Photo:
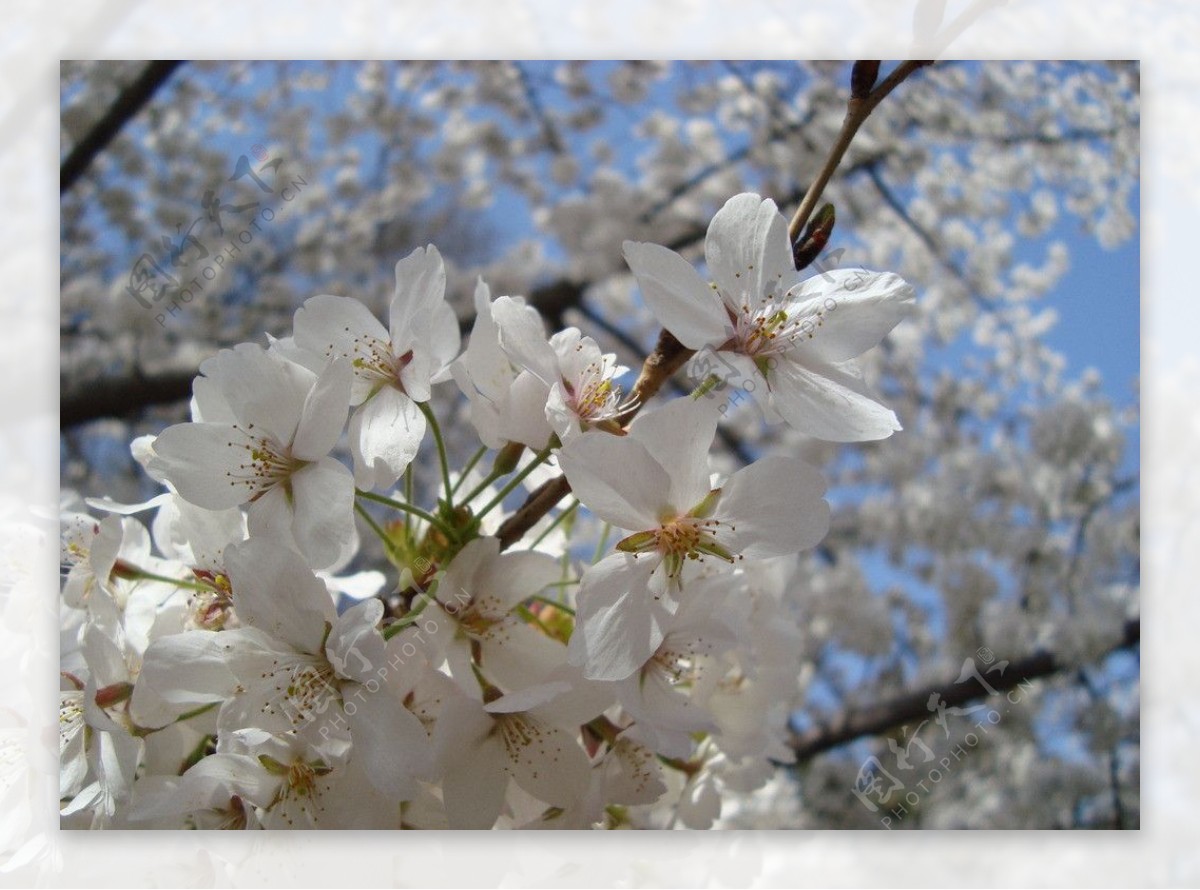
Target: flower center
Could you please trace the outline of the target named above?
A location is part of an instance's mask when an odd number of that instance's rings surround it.
[[[310,823],[315,824],[318,814],[324,811],[326,807],[321,803],[322,789],[318,779],[328,775],[331,769],[320,764],[310,764],[298,759],[287,766],[283,778],[283,784],[276,800],[272,803],[271,808],[278,807],[279,816],[290,826],[294,826],[298,816]]]
[[[315,791],[317,774],[315,769],[310,765],[302,761],[298,760],[292,763],[288,770],[287,777],[287,784],[290,792],[299,797],[310,797]]]
[[[660,671],[672,685],[690,685],[694,679],[696,671],[696,666],[689,653],[680,652],[672,648],[660,647],[651,660],[653,667]]]
[[[541,764],[547,769],[553,768],[553,764],[558,758],[552,742],[544,728],[539,722],[523,713],[510,713],[506,714],[495,714],[495,727],[500,736],[510,760],[515,763],[522,763],[535,769],[534,775]]]
[[[240,830],[245,828],[248,820],[245,805],[240,796],[235,794],[231,796],[228,809],[223,813],[218,828],[226,830]]]
[[[352,365],[357,375],[374,383],[386,383],[402,390],[400,379],[401,371],[412,361],[413,355],[412,349],[399,358],[394,354],[392,342],[364,333],[354,338],[351,349]]]
[[[617,549],[636,554],[655,552],[661,554],[668,578],[677,581],[686,559],[703,561],[705,556],[715,556],[728,562],[733,562],[734,558],[719,541],[718,536],[723,521],[710,517],[689,514],[672,518],[664,518],[659,528],[631,535],[617,544]]]
[[[277,659],[273,660],[269,671],[263,674],[263,679],[273,682],[275,694],[262,708],[263,713],[270,716],[283,715],[297,730],[327,710],[330,702],[341,697],[333,666],[325,657],[311,657],[303,660],[282,663]]]
[[[568,397],[568,405],[582,421],[591,425],[613,420],[628,410],[633,404],[622,404],[622,388],[612,382],[611,369],[602,361],[589,363],[574,383],[563,378],[562,383]]]
[[[793,307],[787,300],[779,299],[772,294],[763,298],[758,308],[742,303],[741,312],[733,319],[735,327],[734,339],[742,353],[757,360],[780,354],[792,349],[797,343],[813,339],[818,327],[822,326],[826,310],[822,307],[803,314],[792,314]]]
[[[249,493],[247,500],[254,502],[280,482],[286,483],[295,472],[305,466],[308,462],[295,457],[291,453],[290,446],[285,446],[269,434],[260,434],[254,431],[254,424],[249,424],[244,428],[235,425],[234,429],[244,437],[244,441],[227,443],[229,447],[242,449],[246,454],[235,471],[226,471],[227,482],[232,486],[244,486]]]
[[[699,679],[702,671],[702,657],[712,654],[713,648],[712,643],[693,633],[671,633],[662,643],[643,670],[653,670],[660,674],[673,686],[688,688],[695,685]]]

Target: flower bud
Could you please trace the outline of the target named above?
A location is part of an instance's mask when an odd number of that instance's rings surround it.
[[[880,66],[880,60],[869,61],[859,60],[854,63],[851,74],[851,100],[860,100],[866,98],[874,86],[877,79]]]
[[[493,472],[497,474],[504,474],[511,473],[517,466],[526,446],[518,442],[508,442],[498,452],[493,465]]]
[[[806,228],[804,234],[793,244],[793,261],[798,272],[813,263],[827,245],[836,222],[834,205],[827,203],[819,209]]]

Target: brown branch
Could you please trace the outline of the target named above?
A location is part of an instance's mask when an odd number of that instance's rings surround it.
[[[143,108],[182,62],[177,60],[150,61],[137,78],[122,91],[104,114],[74,146],[60,167],[60,195],[66,193],[82,175],[98,154],[106,148],[120,131],[123,126]]]
[[[560,475],[544,483],[530,495],[521,507],[500,526],[496,533],[502,550],[506,549],[516,542],[571,491],[570,485],[564,476]]]
[[[826,186],[837,168],[859,129],[877,105],[904,80],[918,69],[933,63],[929,61],[906,61],[897,66],[888,77],[863,98],[852,97],[848,100],[847,112],[837,139],[818,174],[789,224],[789,236],[793,242],[798,238],[816,207]]]
[[[128,377],[84,381],[70,389],[64,387],[60,401],[60,428],[64,430],[91,421],[108,417],[130,417],[153,405],[174,403],[190,398],[196,371],[177,371],[151,376],[135,375]]]
[[[913,720],[930,715],[930,698],[936,695],[950,708],[991,695],[976,678],[961,682],[942,681],[884,702],[848,710],[832,720],[794,736],[792,746],[798,762],[804,762],[818,755],[863,737],[879,735]],[[998,692],[1008,691],[1027,681],[1076,669],[1054,653],[1044,650],[1010,663],[1002,675],[992,674],[987,675],[988,683]],[[1125,622],[1121,639],[1110,648],[1105,655],[1137,646],[1140,641],[1140,618]]]

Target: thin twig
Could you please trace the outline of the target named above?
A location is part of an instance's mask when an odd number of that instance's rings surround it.
[[[178,60],[159,60],[148,63],[138,77],[123,90],[105,113],[74,146],[60,167],[60,194],[65,194],[83,174],[96,156],[106,148],[117,135],[123,126],[143,108],[182,62]]]
[[[862,99],[851,98],[848,102],[847,112],[837,139],[824,164],[806,194],[789,225],[789,237],[794,242],[801,234],[830,180],[859,129],[879,103],[910,75],[923,66],[930,65],[931,61],[906,61],[897,66],[889,76]]]

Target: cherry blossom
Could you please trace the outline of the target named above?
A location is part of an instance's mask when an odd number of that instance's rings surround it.
[[[645,663],[662,643],[664,616],[673,611],[672,600],[684,596],[684,566],[691,561],[721,561],[731,564],[739,559],[777,556],[817,545],[829,527],[829,507],[822,498],[826,485],[819,472],[801,460],[777,456],[765,458],[736,472],[719,488],[711,488],[707,454],[716,431],[717,413],[705,402],[677,400],[658,410],[638,416],[624,437],[590,433],[562,448],[558,460],[575,493],[596,515],[618,527],[635,531],[616,546],[618,551],[585,572],[579,595],[578,628],[571,641],[571,657],[594,679],[624,680]]]
[[[540,399],[545,405],[545,416],[561,441],[566,442],[586,428],[593,426],[611,426],[634,403],[622,401],[622,390],[613,381],[629,370],[617,364],[615,354],[603,354],[593,338],[583,336],[577,328],[568,327],[547,340],[541,319],[510,298],[500,297],[492,307],[501,345],[507,354],[543,384]]]
[[[364,601],[337,615],[326,585],[310,571],[298,555],[254,538],[233,548],[228,560],[234,592],[234,605],[244,627],[220,633],[217,641],[230,671],[237,680],[237,690],[222,707],[218,725],[229,730],[252,728],[275,732],[296,732],[317,751],[333,752],[350,743],[353,757],[379,791],[397,800],[415,793],[414,777],[426,775],[431,767],[428,739],[417,717],[404,706],[403,698],[416,678],[391,664],[387,645],[377,628],[384,606],[378,599]]]
[[[154,466],[185,500],[205,509],[220,510],[246,504],[249,532],[292,543],[319,569],[343,561],[356,544],[352,512],[353,482],[350,472],[329,454],[342,432],[349,403],[352,373],[349,362],[334,361],[319,375],[250,343],[224,352],[205,363],[195,385],[195,421],[169,427],[154,440]]]
[[[544,384],[532,373],[516,365],[502,347],[495,309],[503,301],[512,307],[512,311],[529,317],[528,323],[541,327],[541,322],[536,310],[519,298],[500,297],[496,302],[491,300],[489,287],[481,279],[476,286],[474,298],[476,317],[467,347],[451,368],[454,379],[470,403],[471,421],[483,444],[496,449],[506,441],[522,443],[537,450],[543,448],[553,432],[545,416],[546,394]]]
[[[588,697],[574,702],[572,683],[556,680],[484,702],[460,694],[446,702],[436,728],[435,743],[443,769],[443,785],[447,817],[451,828],[491,828],[500,812],[510,779],[534,797],[549,806],[565,808],[577,804],[589,787],[589,762],[576,736],[577,726],[603,708],[588,708]]]
[[[733,369],[735,383],[759,379],[765,384],[769,406],[797,430],[830,441],[857,441],[886,438],[901,427],[894,413],[879,403],[870,393],[853,359],[879,342],[910,311],[914,290],[896,275],[853,269],[827,271],[803,281],[795,270],[785,220],[772,201],[747,192],[730,199],[712,219],[705,242],[706,264],[713,281],[707,285],[691,264],[669,249],[651,243],[625,242],[624,253],[647,302],[659,321],[704,362],[710,352]]]
[[[445,300],[445,268],[439,251],[432,246],[419,248],[396,264],[396,287],[390,303],[390,324],[386,329],[362,303],[352,298],[327,295],[312,297],[295,313],[295,345],[321,359],[335,363],[340,359],[348,361],[354,370],[349,403],[357,407],[350,417],[349,431],[355,462],[355,480],[360,487],[379,489],[392,485],[415,456],[426,430],[426,421],[417,406],[431,397],[431,384],[446,379],[460,343],[457,320]]]
[[[447,627],[438,624],[435,639],[452,675],[467,688],[474,686],[473,664],[492,681],[510,690],[539,681],[566,662],[566,647],[513,614],[514,608],[561,578],[559,562],[547,554],[532,552],[500,554],[499,541],[492,536],[474,539],[456,556],[437,583],[432,610]]]

